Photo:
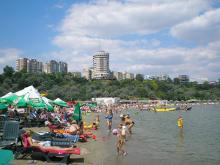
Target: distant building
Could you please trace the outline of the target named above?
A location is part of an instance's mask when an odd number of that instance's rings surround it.
[[[165,74],[166,75],[159,75],[158,78],[159,81],[165,81],[169,79],[169,76]]]
[[[72,72],[72,73],[74,77],[81,78],[81,72]]]
[[[82,77],[83,77],[88,80],[92,79],[92,70],[88,68],[84,68],[82,73]]]
[[[124,72],[123,75],[123,79],[134,79],[135,77],[136,76],[132,73]]]
[[[51,68],[50,70],[51,66],[50,68],[50,63],[45,63],[43,66],[43,72],[46,73],[51,73]]]
[[[109,53],[104,51],[98,51],[93,57],[93,71],[92,78],[95,79],[109,79],[111,74],[110,75],[109,62]]]
[[[43,63],[38,61],[35,59],[30,59],[30,60],[27,58],[19,58],[21,59],[17,59],[16,62],[16,71],[20,71],[23,70],[30,73],[41,73],[43,70]]]
[[[120,80],[124,79],[123,78],[123,73],[121,72],[114,71],[112,72],[113,78],[113,79]]]
[[[20,71],[23,70],[27,72],[27,67],[28,59],[26,58],[20,58],[16,60],[16,71]]]
[[[27,67],[27,72],[32,73],[42,73],[43,69],[43,63],[38,61],[35,59],[30,59],[32,60],[28,60]]]
[[[60,61],[59,64],[59,72],[63,73],[67,73],[68,71],[68,67],[67,63],[63,62]]]
[[[189,81],[189,76],[187,75],[179,75],[178,77],[179,81],[181,84],[188,83]]]
[[[47,63],[45,63],[44,68],[45,69],[43,69],[45,73],[60,73],[58,72],[63,73],[67,73],[68,69],[68,67],[67,63],[63,62],[58,62],[54,60],[52,60]]]

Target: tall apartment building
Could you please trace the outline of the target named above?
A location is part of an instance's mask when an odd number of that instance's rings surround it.
[[[16,60],[16,71],[21,71],[22,70],[27,71],[27,67],[28,59],[26,58],[20,58]]]
[[[45,69],[43,69],[45,73],[56,73],[60,72],[63,73],[67,73],[68,69],[68,67],[67,63],[63,62],[58,62],[54,60],[52,60],[50,61],[46,63],[45,62],[44,68]]]
[[[59,72],[63,73],[67,73],[68,71],[67,63],[60,61],[59,64]]]
[[[95,79],[109,79],[110,77],[109,60],[109,53],[104,51],[98,51],[93,57],[93,71],[92,78]]]
[[[43,73],[41,72],[50,73],[55,73],[60,72],[67,73],[68,67],[67,63],[63,62],[58,62],[54,60],[51,60],[50,62],[43,64],[43,63],[36,60],[36,59],[21,58],[16,60],[16,71],[20,71],[23,70],[30,73]]]
[[[27,58],[19,58],[21,59],[17,59],[16,62],[16,71],[20,71],[23,70],[27,72],[34,73],[41,73],[43,70],[43,63],[38,61],[35,59],[30,59],[30,60]]]
[[[32,60],[28,60],[27,67],[28,65],[27,70],[27,72],[34,73],[42,73],[43,71],[43,63],[38,61],[35,59],[30,59]]]

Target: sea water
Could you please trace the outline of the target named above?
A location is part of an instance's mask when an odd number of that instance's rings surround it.
[[[149,111],[140,112],[136,110],[129,110],[130,115],[134,119],[135,123],[132,136],[128,136],[128,140],[126,143],[125,148],[128,153],[128,156],[117,156],[116,149],[116,136],[113,135],[106,130],[106,126],[104,120],[104,115],[101,115],[102,122],[100,130],[104,140],[101,142],[104,144],[105,148],[99,161],[97,160],[96,164],[114,165],[220,165],[220,105],[198,105],[193,107],[191,111],[158,112],[147,112]],[[184,123],[184,129],[179,129],[177,125],[177,120],[180,115],[183,117]],[[116,128],[120,121],[119,114],[114,114],[113,123],[113,128]]]

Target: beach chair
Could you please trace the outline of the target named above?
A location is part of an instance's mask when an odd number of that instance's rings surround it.
[[[22,157],[23,159],[24,156],[31,155],[32,159],[34,159],[34,155],[39,155],[43,158],[48,162],[52,162],[68,164],[69,158],[70,160],[70,155],[73,154],[80,155],[80,148],[70,148],[69,152],[61,148],[59,149],[51,147],[47,148],[48,147],[41,148],[43,147],[28,147],[27,144],[27,137],[24,133],[22,136],[22,147],[17,149],[14,156],[16,158],[14,159],[19,159],[20,155],[24,155]],[[53,145],[55,145],[54,143]]]
[[[19,135],[19,122],[17,121],[5,121],[3,132],[3,136],[1,140],[0,141],[0,147],[4,147],[14,145],[12,144],[17,144],[17,142]]]
[[[0,115],[0,135],[2,135],[4,127],[5,122],[7,119],[6,115]]]

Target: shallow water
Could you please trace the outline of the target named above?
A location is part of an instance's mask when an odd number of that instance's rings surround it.
[[[138,112],[130,110],[129,112],[136,123],[133,129],[133,135],[129,137],[124,148],[128,151],[128,156],[117,156],[115,144],[116,142],[116,137],[112,135],[106,130],[106,126],[103,120],[103,123],[100,130],[102,135],[97,141],[103,143],[105,147],[105,149],[100,158],[96,163],[98,164],[113,165],[135,165],[133,164],[142,165],[177,165],[219,165],[220,163],[220,105],[204,105],[200,106],[194,106],[191,111],[185,112],[186,111],[166,112]],[[177,119],[179,115],[182,115],[184,122],[184,127],[181,131],[177,126]],[[119,114],[114,114],[113,127],[116,127],[120,120],[119,118]],[[102,114],[101,119],[104,120],[104,116]]]

